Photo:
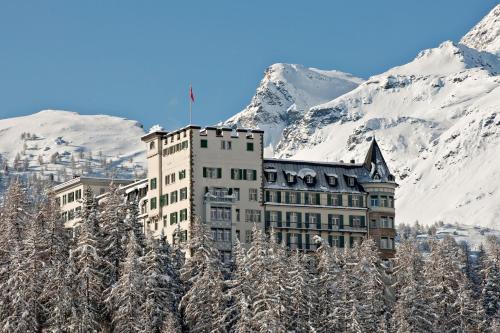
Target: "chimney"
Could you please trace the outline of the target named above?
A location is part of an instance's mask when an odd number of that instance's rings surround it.
[[[355,160],[353,159],[351,159],[350,162],[351,164],[355,164]]]

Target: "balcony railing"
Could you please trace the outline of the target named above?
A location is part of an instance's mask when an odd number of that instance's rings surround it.
[[[232,194],[226,194],[210,192],[206,192],[204,198],[205,198],[205,202],[209,202],[228,203],[233,203],[235,200],[235,196]]]
[[[270,228],[283,229],[294,229],[305,230],[328,231],[338,231],[361,232],[367,232],[367,227],[355,226],[342,226],[326,224],[322,223],[318,225],[318,223],[294,222],[266,221],[266,227]]]

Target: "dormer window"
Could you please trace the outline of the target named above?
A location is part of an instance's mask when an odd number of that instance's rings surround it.
[[[306,184],[311,185],[314,183],[314,177],[310,175],[306,175],[304,179],[304,180]]]
[[[348,186],[354,187],[355,185],[355,178],[353,177],[348,177],[347,180]]]
[[[216,135],[217,137],[221,137],[223,136],[223,132],[222,129],[216,129]]]
[[[150,142],[149,146],[150,150],[154,149],[155,147],[155,142],[153,141],[151,142]]]
[[[286,172],[286,178],[288,183],[295,183],[296,179],[296,177],[295,173],[288,172],[287,174]]]
[[[380,176],[377,174],[375,174],[373,178],[375,180],[380,180]]]
[[[395,179],[394,175],[390,174],[388,177],[388,180],[391,181],[395,181]]]
[[[270,182],[275,182],[276,180],[276,173],[274,172],[267,172],[267,180]]]
[[[337,184],[337,177],[333,175],[328,175],[326,176],[328,184],[331,186],[336,186]]]

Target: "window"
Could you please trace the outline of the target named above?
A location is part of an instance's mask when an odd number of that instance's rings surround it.
[[[74,210],[72,209],[68,211],[68,221],[75,219],[74,218]]]
[[[170,175],[171,174],[165,176],[165,183],[166,185],[170,184],[171,180],[170,182]]]
[[[334,176],[328,176],[327,179],[330,186],[336,186],[337,184],[337,178]]]
[[[211,178],[213,179],[222,178],[222,170],[221,168],[209,167],[203,167],[203,177],[206,178]]]
[[[168,194],[165,194],[160,196],[160,206],[163,207],[167,205],[168,205]]]
[[[179,216],[180,218],[181,223],[182,221],[186,221],[187,219],[187,209],[183,209],[180,212]]]
[[[340,247],[339,236],[330,236],[329,239],[329,245],[332,247]]]
[[[172,204],[177,202],[178,200],[178,192],[176,191],[174,191],[170,193],[170,201]]]
[[[174,183],[176,180],[176,175],[177,174],[173,173],[170,175],[171,183]]]
[[[82,198],[82,192],[80,188],[79,190],[75,191],[75,199],[78,200]]]
[[[74,192],[70,192],[68,195],[68,203],[69,203],[73,202],[75,197]]]
[[[154,223],[154,229],[155,231],[158,230],[158,220],[155,220]]]
[[[157,208],[157,198],[155,197],[156,198],[151,198],[150,205],[150,209],[152,210]]]
[[[343,227],[341,221],[342,217],[341,215],[337,215],[329,214],[328,217],[328,228],[330,229],[337,228],[341,228]]]
[[[170,214],[170,225],[177,224],[178,220],[178,214],[177,212],[173,212],[171,213]]]
[[[247,209],[245,212],[245,220],[246,222],[255,223],[260,223],[261,221],[261,214],[260,210]]]
[[[230,141],[221,141],[221,149],[224,150],[231,150],[232,148],[232,142]]]
[[[246,179],[254,181],[257,180],[256,170],[248,169],[246,169]]]
[[[269,182],[275,182],[276,180],[276,173],[274,172],[268,172],[267,174],[267,178]]]
[[[327,205],[332,206],[341,206],[342,204],[342,195],[340,194],[328,194],[327,197]]]
[[[250,230],[246,230],[245,233],[245,242],[247,243],[251,243],[252,241],[252,231]]]
[[[203,148],[207,148],[208,146],[208,140],[206,139],[201,139],[200,142],[200,147]]]
[[[254,151],[254,143],[252,142],[247,142],[247,151]]]
[[[186,178],[186,171],[185,169],[180,171],[179,172],[179,180],[181,180],[185,178]]]
[[[354,207],[361,207],[360,202],[360,197],[357,195],[352,195],[351,198],[352,198],[351,201],[351,206]]]
[[[299,203],[297,198],[298,198],[299,193],[294,192],[290,192],[289,197],[290,199],[290,203]]]
[[[187,187],[183,187],[185,188],[180,189],[180,200],[186,200],[187,198]]]
[[[230,222],[231,220],[231,208],[229,207],[222,207],[212,206],[210,209],[210,213],[211,221],[223,221]]]
[[[153,140],[151,143],[150,141],[149,148],[151,150],[155,148],[155,143]]]
[[[233,189],[233,194],[234,200],[239,201],[240,201],[240,189],[236,187],[234,188]]]
[[[236,209],[235,212],[236,210],[236,221],[239,222],[240,220],[240,209]]]
[[[164,216],[163,219],[163,227],[164,229],[167,225],[167,216]]]
[[[238,169],[232,168],[231,171],[231,179],[238,180],[242,179],[241,173],[240,170],[242,169]]]
[[[349,177],[347,178],[348,180],[348,186],[354,187],[355,185],[355,178],[353,177]]]
[[[388,207],[388,203],[387,196],[381,196],[380,199],[380,206],[383,207]]]
[[[295,179],[296,175],[292,173],[288,173],[286,174],[287,182],[290,183],[294,183],[295,181]]]
[[[153,190],[157,188],[157,182],[156,178],[154,178],[150,180],[150,189]]]
[[[385,237],[381,237],[380,242],[380,248],[383,249],[393,249],[394,247],[394,239],[392,238]]]
[[[312,185],[314,182],[314,177],[310,175],[306,175],[305,178],[305,183],[309,185]]]
[[[67,195],[63,195],[63,205],[67,203]]]
[[[63,221],[67,222],[65,221],[69,220],[67,218],[67,212],[63,212],[62,215]]]
[[[390,208],[394,208],[394,197],[390,196],[388,198],[389,206]]]
[[[250,188],[249,191],[249,200],[252,201],[258,201],[258,189]]]
[[[241,241],[240,236],[240,230],[236,230],[236,238],[239,240],[237,241]]]
[[[372,207],[377,207],[379,205],[378,196],[370,196],[370,203]]]

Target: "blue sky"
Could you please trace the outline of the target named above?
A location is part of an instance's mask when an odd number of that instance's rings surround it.
[[[197,99],[193,109],[193,123],[208,125],[225,119],[239,111],[248,104],[267,66],[277,62],[298,63],[310,67],[342,70],[365,78],[410,60],[422,49],[436,46],[444,40],[456,41],[495,6],[497,1],[482,0],[358,1],[234,1],[159,1],[52,0],[14,1],[0,0],[0,118],[29,114],[48,108],[70,110],[85,114],[109,114],[138,120],[148,127],[158,122],[168,130],[188,123],[188,85],[192,82]]]

